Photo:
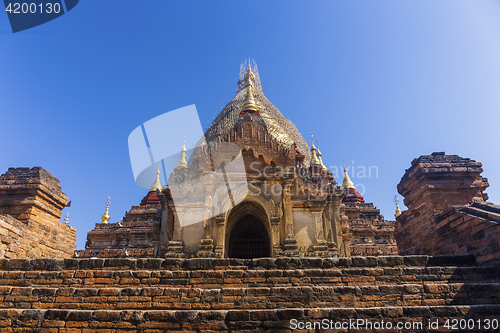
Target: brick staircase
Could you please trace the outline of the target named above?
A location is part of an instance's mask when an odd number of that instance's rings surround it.
[[[320,258],[236,259],[4,259],[0,260],[0,332],[217,332],[221,331],[276,332],[289,332],[296,328],[328,322],[330,328],[344,324],[343,331],[364,332],[377,331],[377,324],[390,322],[393,327],[385,332],[397,332],[396,323],[423,323],[422,329],[417,324],[398,330],[405,332],[443,331],[447,319],[472,319],[476,329],[481,323],[483,331],[494,331],[483,327],[489,322],[492,326],[494,319],[500,321],[500,278],[498,266],[476,266],[472,256],[391,256],[387,257]],[[364,330],[353,329],[352,322],[346,327],[349,320],[368,320],[373,326],[361,326]],[[310,328],[301,332],[326,332],[335,330]],[[437,322],[438,329],[430,329],[428,325]]]

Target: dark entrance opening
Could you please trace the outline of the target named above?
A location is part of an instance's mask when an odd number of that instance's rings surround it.
[[[246,215],[237,222],[233,228],[230,235],[228,247],[228,257],[233,258],[248,259],[266,257],[270,257],[270,247],[268,234],[262,222],[257,218],[251,215]]]

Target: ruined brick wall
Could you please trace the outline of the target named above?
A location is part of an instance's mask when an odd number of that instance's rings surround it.
[[[76,242],[75,228],[59,223],[63,209],[69,200],[59,187],[59,181],[41,167],[33,168],[11,168],[4,174],[0,176],[0,257],[13,258],[72,258]]]
[[[491,319],[500,312],[499,266],[477,266],[471,257],[390,256],[386,257],[253,259],[254,260],[230,259],[69,259],[0,260],[0,329],[23,328],[28,331],[43,328],[49,332],[119,332],[160,332],[164,331],[187,332],[220,332],[250,330],[261,332],[278,332],[290,329],[290,319],[318,321],[324,319],[344,320],[365,318],[374,321],[410,322],[415,321],[425,323],[438,320],[443,324],[446,319],[457,318]]]
[[[446,155],[442,153],[434,153],[430,155],[425,155],[413,160],[412,165],[405,173],[398,185],[398,192],[404,196],[404,202],[408,209],[397,218],[395,236],[400,254],[428,254],[426,255],[468,253],[476,255],[481,261],[494,259],[495,254],[482,253],[482,249],[499,240],[494,235],[497,222],[489,216],[482,219],[476,219],[477,215],[469,210],[472,205],[481,203],[488,198],[484,191],[488,186],[487,179],[481,176],[482,164],[472,160],[454,155]],[[488,233],[491,237],[482,236],[480,231],[484,229],[491,229]],[[453,216],[449,215],[450,210],[456,212]]]
[[[500,206],[483,203],[475,203],[469,206],[457,206],[449,209],[437,216],[435,220],[436,226],[436,233],[434,237],[439,246],[435,254],[444,254],[448,255],[461,254],[474,254],[480,263],[491,261],[495,261],[500,262]]]
[[[348,202],[344,204],[347,218],[348,216],[349,230],[352,234],[350,241],[351,255],[356,256],[398,255],[398,251],[394,235],[395,221],[388,221],[380,214],[380,210],[374,207],[373,203],[362,203],[358,202],[354,203]]]

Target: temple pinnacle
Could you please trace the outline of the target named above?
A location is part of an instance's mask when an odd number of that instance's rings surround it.
[[[320,165],[322,164],[318,158],[316,151],[316,148],[313,142],[310,149],[311,153],[311,159],[310,164],[313,165]],[[312,137],[314,136],[311,133],[311,140],[313,141]]]
[[[153,184],[150,189],[152,191],[160,190],[161,192],[162,187],[160,179],[160,166],[161,164],[159,163],[157,172],[156,173],[156,178]]]
[[[180,166],[187,166],[186,154],[186,150],[187,151],[185,146],[186,142],[186,140],[184,140],[184,143],[181,149],[181,153],[180,158],[177,165]]]
[[[344,189],[351,188],[355,188],[354,184],[353,183],[350,179],[348,175],[347,170],[344,165],[344,178],[342,184],[342,188]]]
[[[401,215],[402,212],[401,211],[398,202],[399,204],[399,197],[398,199],[397,192],[394,197],[394,201],[396,205],[395,218],[396,218]]]
[[[102,217],[101,216],[102,223],[108,223],[109,219],[110,221],[109,210],[110,202],[110,198],[109,195],[106,201],[106,208],[104,213]]]

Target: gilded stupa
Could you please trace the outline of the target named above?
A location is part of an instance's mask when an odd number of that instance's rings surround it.
[[[214,120],[205,133],[205,138],[207,142],[214,142],[219,140],[242,121],[242,117],[243,113],[252,113],[256,115],[254,121],[264,126],[272,138],[276,140],[283,148],[290,149],[295,142],[298,149],[305,157],[305,164],[308,165],[311,158],[308,145],[294,124],[282,115],[282,114],[264,95],[257,66],[255,62],[248,60],[246,63],[241,65],[237,93],[233,98],[223,109]]]

